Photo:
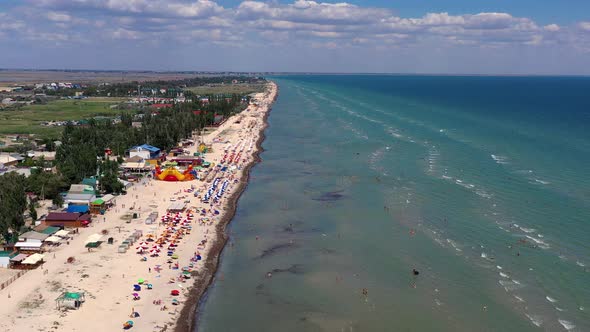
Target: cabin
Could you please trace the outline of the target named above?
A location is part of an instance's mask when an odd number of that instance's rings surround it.
[[[44,222],[46,225],[51,226],[66,228],[75,228],[87,226],[91,221],[91,216],[86,213],[55,212],[50,212],[47,216]]]

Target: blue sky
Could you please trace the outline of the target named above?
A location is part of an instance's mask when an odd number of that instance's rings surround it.
[[[194,70],[364,72],[488,74],[567,74],[590,75],[590,0],[562,0],[350,0],[346,2],[298,0],[249,0],[0,0],[0,67],[9,68],[127,69],[172,70]]]

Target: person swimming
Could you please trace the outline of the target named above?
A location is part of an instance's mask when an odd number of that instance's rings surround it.
[[[418,274],[420,273],[417,269],[413,268],[415,269],[412,269],[412,272],[414,276],[420,275]]]

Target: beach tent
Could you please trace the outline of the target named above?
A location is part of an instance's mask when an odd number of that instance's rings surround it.
[[[80,307],[81,303],[85,302],[85,292],[64,292],[57,297],[55,301],[58,309],[61,309],[61,307],[72,309],[77,309]]]
[[[89,236],[85,242],[85,247],[90,248],[96,248],[103,242],[101,241],[102,235],[98,234],[97,234],[93,234]]]

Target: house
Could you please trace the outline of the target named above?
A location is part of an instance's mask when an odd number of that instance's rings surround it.
[[[44,222],[46,226],[51,226],[68,228],[77,227],[82,227],[88,225],[91,221],[91,217],[89,214],[64,212],[50,212],[47,216]]]
[[[30,231],[19,235],[19,241],[13,246],[20,251],[25,252],[38,252],[42,250],[41,248],[44,240],[50,235],[41,233],[34,231]]]
[[[17,256],[17,252],[0,251],[0,267],[4,268],[8,268],[10,264],[10,260],[16,256]]]
[[[65,203],[71,205],[84,205],[88,207],[95,199],[96,201],[96,195],[93,193],[78,193],[68,192],[64,200]]]
[[[17,153],[11,153],[10,156],[16,159],[19,163],[25,160],[25,158],[21,155]]]
[[[14,166],[16,166],[19,162],[19,160],[7,153],[0,153],[0,163],[4,164],[5,167]]]
[[[85,185],[90,186],[95,190],[97,186],[98,182],[96,178],[95,177],[91,177],[89,178],[84,178],[81,183],[81,184]]]
[[[94,194],[95,190],[93,186],[88,184],[72,184],[69,189],[68,193],[75,194]]]
[[[158,148],[147,144],[143,144],[143,145],[132,147],[129,151],[129,157],[132,158],[130,157],[138,156],[144,159],[156,159],[160,156],[161,150]]]

